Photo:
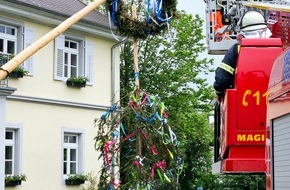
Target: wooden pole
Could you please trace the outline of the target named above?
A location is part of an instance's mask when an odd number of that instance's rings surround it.
[[[139,100],[140,96],[140,90],[139,73],[138,56],[138,42],[137,38],[134,38],[133,46],[134,50],[133,52],[134,60],[134,67],[135,79],[136,93],[136,97],[137,101]],[[138,144],[137,146],[138,152],[140,159],[142,156],[142,147],[141,136],[141,132],[139,127],[137,127]],[[136,5],[134,4],[133,3],[132,11],[132,15],[133,19],[137,19]],[[139,106],[138,104],[137,106]],[[138,103],[139,105],[139,102]]]
[[[134,44],[134,53],[133,51],[134,59],[134,64],[135,80],[136,89],[137,95],[136,93],[136,98],[139,99],[140,93],[139,94],[140,88],[139,73],[138,57],[138,41],[135,37],[133,42]]]
[[[25,49],[4,65],[1,67],[0,74],[0,80],[1,80],[5,79],[7,75],[7,70],[9,73],[11,72],[18,66],[31,56],[58,36],[65,31],[70,27],[96,8],[101,4],[105,2],[107,0],[94,0],[96,1],[92,2],[78,12],[67,19],[55,28],[38,40]]]

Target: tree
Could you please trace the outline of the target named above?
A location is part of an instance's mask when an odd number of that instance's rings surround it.
[[[211,146],[213,137],[213,133],[208,124],[208,115],[212,108],[209,103],[214,97],[212,88],[204,79],[200,77],[199,73],[208,74],[213,70],[210,69],[213,60],[203,59],[199,60],[198,55],[205,49],[201,40],[204,36],[202,34],[202,21],[198,15],[194,17],[186,14],[181,14],[179,19],[171,24],[171,32],[168,34],[175,34],[173,39],[170,35],[166,34],[167,38],[163,36],[151,38],[140,42],[139,47],[140,76],[141,88],[152,94],[158,95],[163,101],[167,107],[170,124],[174,123],[176,133],[179,140],[178,152],[183,159],[184,163],[184,168],[183,172],[179,178],[179,189],[195,190],[198,186],[208,190],[221,190],[227,188],[237,189],[237,184],[244,184],[238,188],[256,189],[257,185],[260,190],[265,189],[265,176],[241,175],[234,175],[218,176],[211,174],[212,156]],[[134,86],[133,60],[132,43],[127,43],[123,46],[121,58],[122,62],[121,67],[121,97],[125,97],[122,102],[124,106],[127,102],[126,95],[131,91]]]
[[[264,190],[266,189],[265,185],[266,185],[265,179],[265,175],[250,175],[247,174],[243,175],[228,175],[222,176],[220,177],[221,183],[221,187],[222,185],[223,189],[234,190]]]
[[[171,22],[171,29],[169,33],[159,37],[151,37],[139,43],[139,50],[140,78],[141,88],[152,94],[159,96],[167,107],[169,117],[168,122],[172,124],[179,140],[178,152],[183,159],[184,163],[184,170],[179,179],[180,183],[180,189],[195,189],[200,185],[206,184],[206,180],[216,178],[210,174],[211,160],[212,156],[210,146],[212,139],[212,132],[207,120],[208,114],[213,107],[208,103],[214,98],[212,87],[206,83],[206,79],[200,78],[200,73],[209,74],[212,70],[209,68],[214,60],[202,59],[200,60],[198,56],[205,48],[201,40],[204,38],[201,27],[203,22],[198,15],[194,17],[181,12],[179,20]],[[131,91],[134,86],[133,60],[132,43],[127,43],[123,46],[121,58],[122,62],[121,67],[121,97],[125,97],[121,103],[124,107],[127,103],[126,95]]]

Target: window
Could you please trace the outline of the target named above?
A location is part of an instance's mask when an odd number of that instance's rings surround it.
[[[9,60],[13,58],[13,56],[27,47],[34,41],[34,32],[32,29],[28,28],[24,28],[22,23],[17,22],[13,21],[14,22],[1,18],[0,19],[0,66],[6,64]],[[33,56],[29,58],[21,65],[24,67],[25,71],[26,69],[31,75],[33,72],[32,64],[33,60]]]
[[[7,125],[5,133],[5,175],[19,175],[21,172],[21,150],[22,134],[22,130],[20,126],[8,124]]]
[[[0,25],[0,52],[7,54],[10,54],[14,55],[16,54],[17,40],[17,28],[14,27],[1,24]]]
[[[94,47],[92,43],[86,42],[82,39],[74,36],[67,36],[61,35],[55,39],[55,54],[54,77],[55,80],[66,81],[68,78],[73,77],[83,76],[89,78],[88,85],[92,85],[93,81],[93,77]]]
[[[77,174],[82,173],[84,168],[83,165],[84,156],[83,151],[83,140],[82,135],[83,137],[83,131],[67,130],[63,132],[63,147],[62,164],[63,170],[62,168],[62,173],[65,179],[68,175],[73,174]]]
[[[64,59],[64,77],[67,78],[71,77],[75,77],[79,76],[78,73],[79,72],[78,67],[79,49],[79,45],[77,41],[67,40],[65,40]]]
[[[0,23],[0,66],[4,65],[5,64],[13,57],[10,57],[16,54],[17,40],[17,28],[6,25]]]
[[[6,130],[5,137],[5,175],[14,175],[14,170],[15,160],[14,155],[15,157],[15,131],[11,130]]]
[[[78,172],[78,136],[76,135],[69,134],[65,134],[64,136],[64,140],[63,159],[63,173],[64,175],[73,174],[77,174]]]

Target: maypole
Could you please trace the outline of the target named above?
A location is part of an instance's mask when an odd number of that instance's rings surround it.
[[[70,27],[81,19],[95,9],[100,5],[106,1],[107,0],[96,0],[92,2],[75,14],[67,19],[55,28],[35,42],[18,54],[12,59],[0,68],[0,80],[2,80],[6,78],[15,68],[21,64],[31,56],[57,37],[58,36],[65,31]]]
[[[137,99],[138,101],[140,97],[140,89],[139,72],[138,55],[138,40],[135,36],[134,38],[133,43],[133,53],[134,67],[135,83],[136,93],[135,95]],[[140,126],[136,126],[136,129],[134,130],[138,131],[138,140],[137,147],[138,153],[141,158],[142,155],[142,147],[141,138],[141,134],[139,131]],[[133,20],[136,20],[137,18],[137,14],[136,5],[135,3],[132,7],[132,14]],[[136,105],[139,106],[141,105]]]
[[[108,109],[100,118],[96,119],[95,124],[98,130],[95,139],[96,149],[102,152],[101,157],[104,161],[100,176],[99,188],[108,189],[108,190],[117,189],[148,190],[166,187],[170,189],[178,189],[178,176],[182,170],[183,161],[176,154],[176,148],[178,144],[177,137],[169,125],[167,121],[166,107],[159,97],[150,94],[141,89],[140,85],[138,55],[138,44],[139,40],[145,39],[150,35],[155,35],[160,34],[168,29],[170,20],[176,18],[176,10],[177,0],[106,0],[106,6],[113,23],[116,28],[118,34],[129,37],[133,40],[133,66],[135,83],[132,92],[121,99],[129,99],[127,106],[119,107],[120,100],[114,103],[114,106]],[[122,176],[118,178],[118,172],[114,172],[114,160],[119,160],[118,167]]]

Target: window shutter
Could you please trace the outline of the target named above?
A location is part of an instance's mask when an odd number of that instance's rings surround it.
[[[55,55],[54,72],[54,79],[57,80],[63,80],[64,74],[64,50],[65,36],[63,35],[59,35],[55,40],[55,52],[54,57]]]
[[[24,35],[24,49],[31,45],[34,41],[34,30],[30,28],[25,28]],[[28,71],[30,75],[33,75],[33,56],[30,56],[25,62],[24,60],[23,67],[24,69]]]
[[[94,63],[94,44],[90,42],[86,42],[85,57],[85,77],[89,78],[88,85],[93,85],[93,79]]]

